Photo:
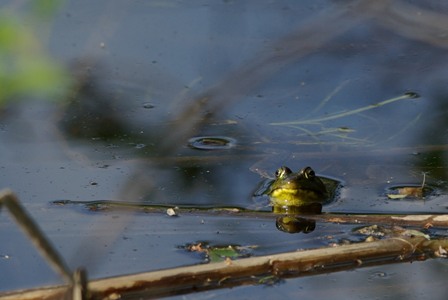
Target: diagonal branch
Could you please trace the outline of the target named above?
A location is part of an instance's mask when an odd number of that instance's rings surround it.
[[[430,241],[418,235],[418,237],[395,237],[384,240],[332,247],[256,257],[218,263],[196,265],[96,280],[90,281],[88,285],[91,299],[131,299],[142,298],[149,299],[215,289],[229,288],[237,286],[259,284],[263,282],[263,278],[271,277],[278,278],[288,278],[306,276],[352,269],[360,267],[411,261],[417,258],[421,260],[430,257],[437,256],[437,251],[446,253],[448,243],[447,239]],[[62,286],[53,286],[37,290],[19,291],[0,295],[0,300],[20,299],[59,299],[67,288]]]

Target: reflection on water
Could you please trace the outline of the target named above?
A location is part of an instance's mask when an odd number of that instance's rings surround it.
[[[97,79],[89,71],[77,78],[76,85],[61,118],[60,123],[65,133],[71,138],[114,140],[125,138],[129,134],[129,130],[126,126],[125,116],[124,116],[117,100],[114,100],[114,95],[101,91],[97,84]]]
[[[316,226],[316,222],[314,220],[310,219],[287,216],[283,216],[285,217],[278,217],[276,221],[276,226],[278,230],[289,233],[300,233],[302,232],[306,234],[311,232],[315,230]]]
[[[289,162],[299,157],[300,163],[315,162],[320,169],[334,170],[331,175],[337,176],[348,168],[331,157],[331,152],[340,151],[347,157],[351,151],[389,139],[389,145],[410,139],[408,133],[414,129],[419,106],[399,105],[389,106],[369,115],[358,114],[341,122],[333,120],[317,129],[289,128],[272,129],[273,121],[293,120],[298,112],[303,115],[318,111],[327,114],[340,113],[341,106],[348,107],[344,111],[356,110],[360,101],[377,103],[399,90],[400,86],[376,89],[374,76],[381,76],[380,72],[365,73],[347,66],[347,71],[357,75],[356,79],[342,81],[336,77],[330,84],[323,83],[318,86],[305,72],[311,72],[317,75],[318,68],[310,68],[302,58],[311,52],[316,57],[339,57],[341,49],[337,46],[347,39],[357,37],[357,32],[350,31],[353,26],[370,18],[374,11],[384,9],[383,4],[367,4],[363,3],[348,10],[337,6],[332,9],[324,10],[314,19],[304,23],[283,38],[270,40],[271,46],[265,49],[254,47],[250,50],[258,53],[254,58],[231,72],[215,85],[198,93],[179,93],[177,99],[152,99],[155,87],[149,81],[149,87],[145,88],[146,82],[140,78],[141,85],[129,88],[124,81],[104,82],[109,70],[97,67],[103,62],[86,61],[87,65],[78,70],[78,86],[74,93],[61,121],[66,133],[89,141],[94,138],[98,145],[105,143],[116,148],[109,151],[114,157],[136,158],[141,161],[139,168],[133,176],[132,194],[145,199],[153,198],[171,202],[181,198],[188,203],[196,200],[189,200],[188,195],[202,202],[219,203],[231,201],[245,202],[248,196],[246,183],[251,186],[253,181],[246,181],[242,184],[236,183],[233,175],[247,171],[246,167],[256,162],[256,155],[264,152],[270,163]],[[210,134],[238,141],[238,146],[226,155],[224,152],[206,155],[185,149],[189,139]],[[140,174],[155,183],[156,190],[149,189],[144,182],[138,187]],[[341,26],[329,29],[324,26],[335,18],[343,19]],[[379,14],[383,18],[396,17],[399,12],[394,10]],[[365,163],[348,180],[361,178]],[[327,43],[335,46],[324,53],[320,47]],[[338,65],[337,60],[325,61],[319,65]],[[393,122],[387,121],[387,115],[401,115]],[[168,113],[161,107],[175,107],[175,114]],[[345,55],[359,55],[359,51],[348,50]],[[301,84],[294,84],[287,78],[298,78]],[[151,79],[154,68],[150,68],[145,74]],[[379,195],[376,190],[366,196]],[[199,197],[190,191],[201,191]],[[123,191],[120,196],[124,197],[130,191]],[[351,16],[354,10],[358,13],[356,17]],[[250,94],[263,96],[256,99]],[[158,68],[163,60],[157,60]],[[163,174],[162,178],[151,174]],[[347,15],[352,18],[338,18]],[[252,105],[256,110],[248,109]],[[368,81],[372,86],[365,85]],[[164,105],[163,101],[171,102]]]
[[[407,105],[398,103],[368,114],[360,111],[351,117],[347,112],[354,111],[362,105],[370,105],[409,89],[398,85],[386,88],[375,84],[383,74],[376,67],[381,59],[388,60],[392,54],[384,57],[375,53],[365,52],[373,62],[368,65],[373,70],[367,73],[358,68],[356,64],[343,66],[349,79],[342,80],[327,68],[339,69],[341,53],[355,61],[362,51],[344,46],[349,39],[357,40],[360,31],[379,30],[370,23],[373,17],[388,20],[403,16],[401,10],[389,10],[384,3],[368,4],[362,1],[349,9],[336,5],[320,11],[312,18],[293,27],[280,38],[270,38],[268,47],[255,43],[246,50],[257,54],[238,67],[234,67],[208,88],[202,88],[201,80],[192,79],[188,85],[191,90],[178,90],[175,97],[159,93],[160,80],[165,78],[164,86],[170,81],[175,86],[177,79],[159,68],[170,63],[162,59],[152,60],[147,70],[140,70],[137,76],[120,77],[125,71],[112,73],[114,81],[107,80],[110,71],[109,52],[103,52],[99,60],[87,59],[76,68],[78,85],[72,94],[61,121],[68,138],[74,137],[85,139],[89,144],[108,145],[110,155],[117,158],[138,159],[139,166],[132,178],[132,192],[124,189],[119,196],[128,198],[130,194],[146,199],[170,202],[179,200],[185,203],[199,202],[204,203],[247,202],[247,186],[253,186],[253,181],[236,182],[236,178],[257,160],[261,152],[271,164],[289,163],[298,157],[299,163],[314,164],[319,168],[329,170],[336,176],[347,170],[346,163],[337,161],[330,153],[338,151],[348,159],[349,152],[373,145],[385,140],[394,145],[409,139],[411,130],[415,130],[420,104]],[[185,148],[189,140],[198,136],[225,136],[229,141],[236,140],[238,145],[230,151],[210,154],[198,153]],[[315,112],[348,116],[341,120],[331,119],[315,128],[295,128],[291,126],[277,129],[268,124],[276,124]],[[348,180],[362,178],[366,164],[361,164],[359,169],[349,176]],[[373,19],[390,30],[405,34],[407,24],[401,24],[399,29]],[[323,68],[320,75],[333,80],[323,82],[318,80],[319,68],[309,66],[309,61]],[[210,145],[210,140],[200,140],[201,148]],[[392,122],[386,118],[391,115],[400,115]],[[368,24],[357,30],[352,30],[359,23]],[[378,191],[372,190],[368,197],[378,195]],[[140,177],[151,181],[150,188]],[[199,54],[206,49],[195,48]],[[375,45],[372,41],[366,40],[367,45]],[[232,9],[222,13],[232,15]],[[337,21],[339,26],[327,26]],[[230,44],[225,50],[234,51]],[[404,10],[413,8],[402,4]],[[427,95],[423,93],[423,101],[427,101]],[[437,30],[437,25],[432,25],[431,30]],[[426,19],[412,21],[425,23]],[[242,38],[249,34],[241,31]],[[136,78],[136,84],[128,84]],[[215,12],[213,5],[209,12]],[[329,45],[324,52],[323,45]],[[221,59],[217,53],[215,59]]]

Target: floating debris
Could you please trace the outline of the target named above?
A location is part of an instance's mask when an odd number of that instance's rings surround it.
[[[392,230],[375,224],[376,225],[364,226],[356,228],[353,229],[353,232],[363,235],[365,235],[380,238],[392,233]]]
[[[434,255],[437,257],[446,258],[448,257],[448,253],[446,249],[442,248],[443,247],[439,245],[438,251],[437,249],[434,253]]]
[[[387,198],[394,200],[410,199],[419,199],[424,200],[428,196],[429,196],[434,193],[434,189],[430,187],[426,186],[425,187],[421,186],[414,186],[408,185],[410,186],[397,186],[389,188],[390,192],[391,193],[387,193]]]
[[[270,275],[262,277],[261,277],[258,282],[260,284],[268,286],[272,286],[277,285],[284,282],[284,278],[283,280],[281,277],[274,275]]]
[[[230,265],[233,259],[251,256],[250,250],[256,248],[256,246],[243,246],[235,245],[213,246],[205,242],[198,242],[179,247],[187,250],[187,251],[200,253],[205,254],[205,262],[221,262],[223,261]]]
[[[142,149],[146,147],[146,144],[145,144],[139,143],[141,144],[136,144],[135,147],[137,149]]]
[[[173,217],[178,216],[178,215],[174,208],[168,208],[166,211],[167,215],[171,217]]]
[[[406,185],[391,187],[390,189],[391,193],[387,193],[387,197],[390,199],[397,200],[405,199],[406,198],[423,199],[428,195],[430,195],[434,191],[432,188],[425,185],[426,178],[426,174],[424,172],[423,175],[423,181],[421,185],[416,185],[414,186],[410,185]]]
[[[405,187],[399,187],[392,189],[396,191],[396,193],[387,194],[387,198],[397,200],[411,197],[414,198],[423,198],[424,196],[424,189],[421,187],[414,187],[409,186]]]
[[[399,226],[393,226],[389,227],[377,225],[364,226],[355,228],[354,227],[353,232],[359,234],[364,235],[375,238],[394,237],[422,237],[426,239],[426,240],[430,240],[430,236],[420,231],[411,229],[407,229]]]

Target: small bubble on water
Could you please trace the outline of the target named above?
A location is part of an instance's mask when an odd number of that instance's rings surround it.
[[[194,149],[205,150],[220,150],[233,148],[236,144],[235,140],[231,138],[222,136],[205,136],[203,137],[199,137],[191,138],[188,143],[189,146]]]
[[[144,103],[143,106],[143,108],[147,109],[151,109],[155,107],[152,103],[146,102],[148,103]]]
[[[374,272],[369,275],[369,279],[371,280],[374,279],[383,278],[385,279],[390,277],[392,277],[390,276],[394,274],[390,274],[385,272],[379,271],[375,271],[377,272]]]

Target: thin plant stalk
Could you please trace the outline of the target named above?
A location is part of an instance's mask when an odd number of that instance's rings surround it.
[[[314,119],[302,120],[286,122],[270,123],[270,125],[279,126],[301,125],[304,124],[317,124],[328,121],[345,117],[356,114],[392,103],[400,100],[416,98],[413,93],[406,93],[404,95],[388,99],[375,104],[368,105],[360,108],[349,111],[338,113],[324,117]]]

